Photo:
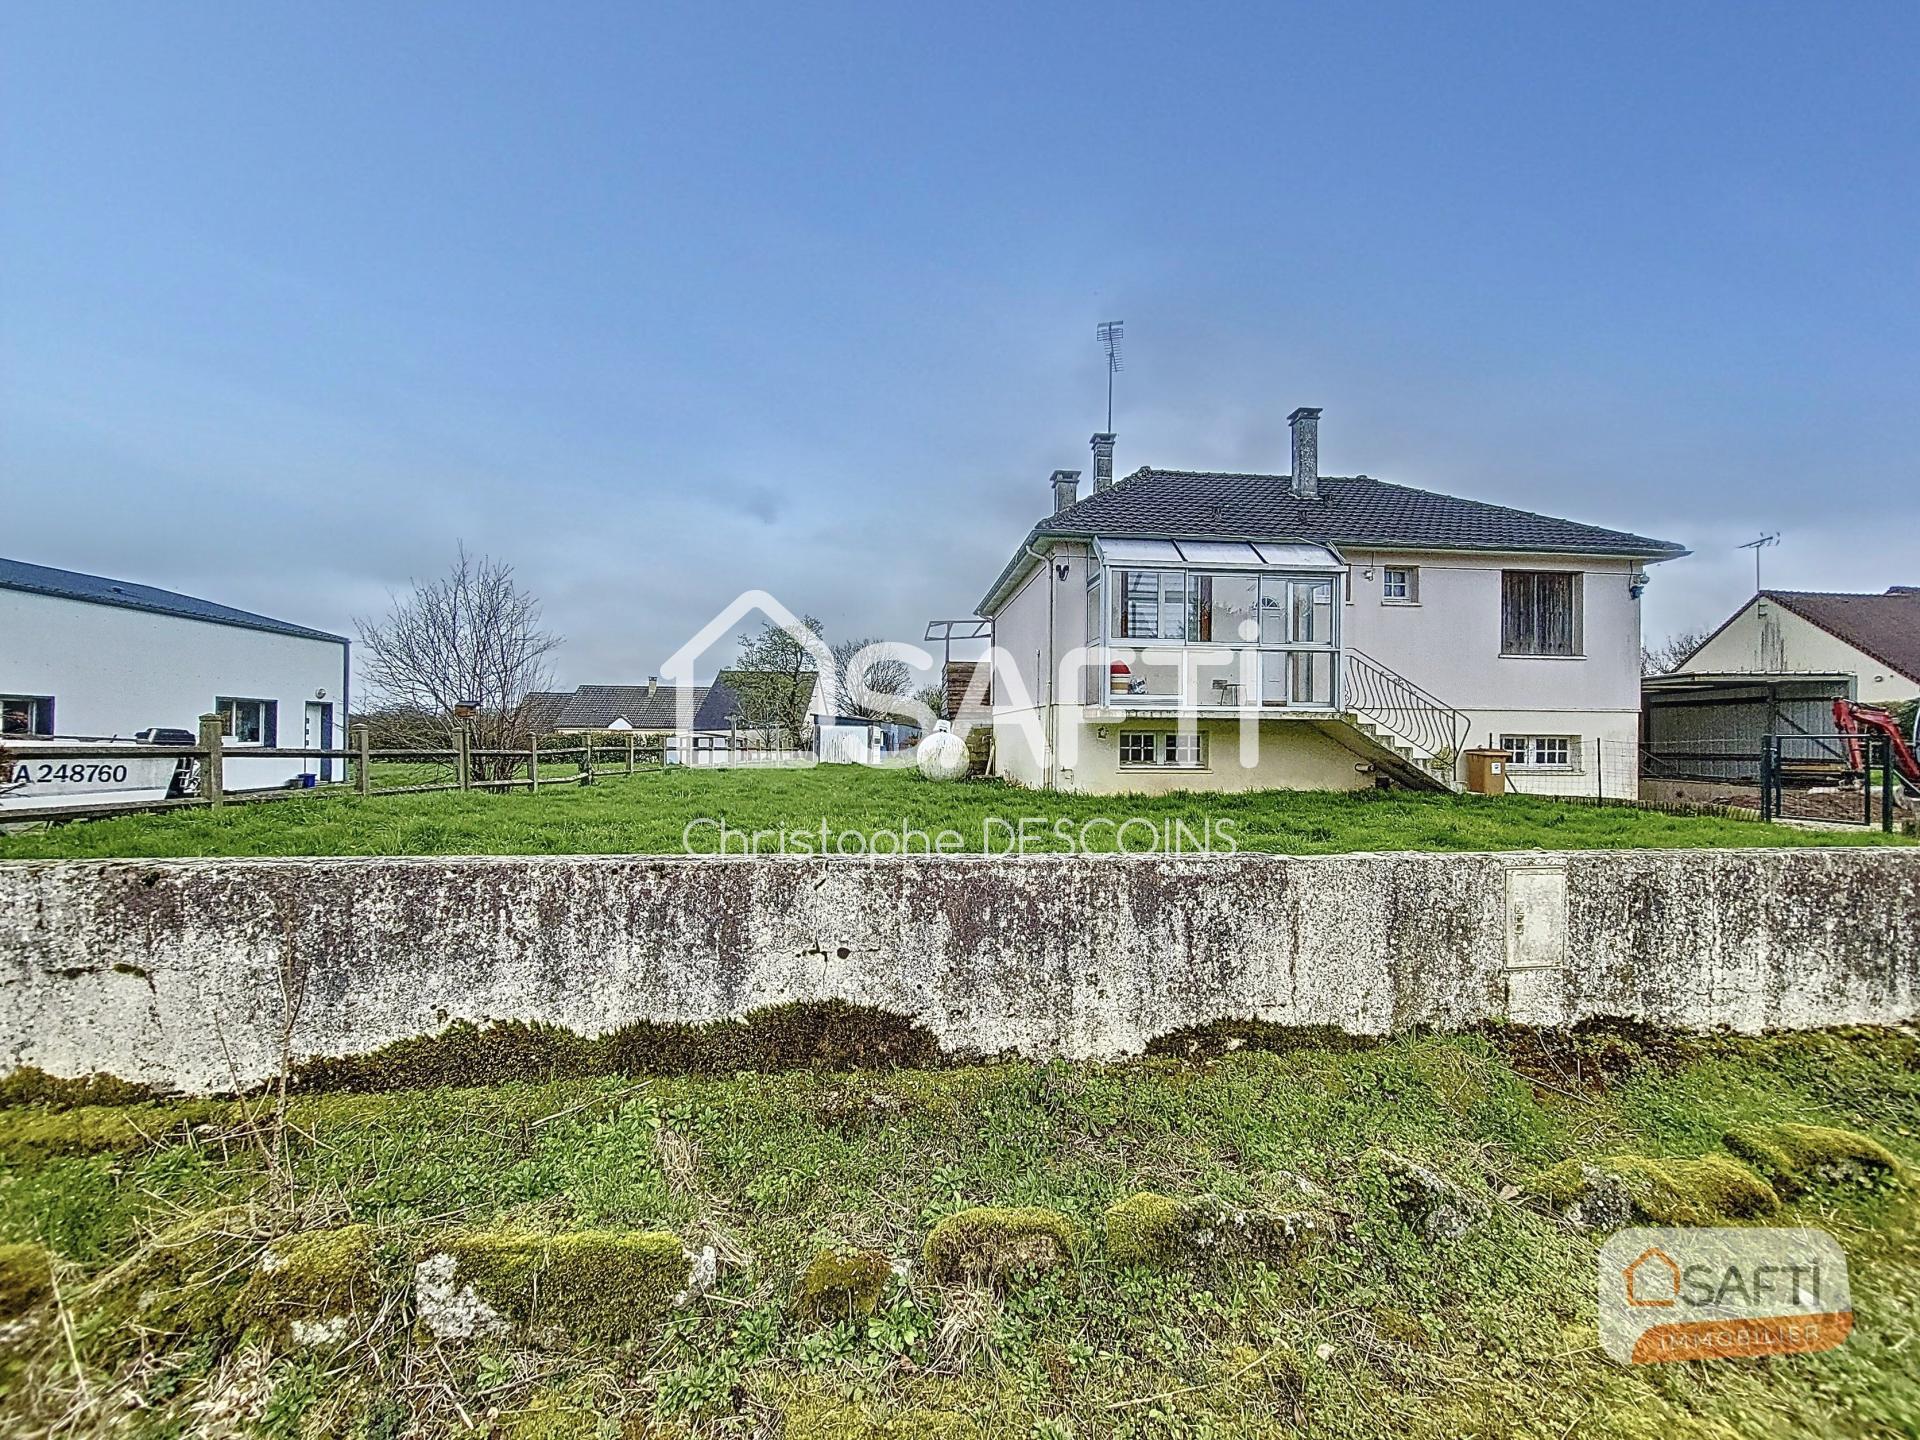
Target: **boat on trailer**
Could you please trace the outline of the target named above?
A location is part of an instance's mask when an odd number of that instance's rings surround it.
[[[0,738],[0,816],[31,815],[32,811],[76,806],[153,802],[192,792],[195,766],[192,755],[156,756],[150,753],[157,744],[192,744],[188,732],[146,731],[133,738],[65,737],[15,734]],[[57,750],[60,754],[36,756],[36,751]],[[84,749],[88,753],[77,758],[71,752]]]

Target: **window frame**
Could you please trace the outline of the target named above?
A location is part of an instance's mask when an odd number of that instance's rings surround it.
[[[0,735],[49,736],[54,734],[54,724],[56,697],[50,695],[8,694],[0,696]],[[18,711],[21,706],[27,707],[29,723],[27,728],[18,730],[5,728],[5,717]]]
[[[222,717],[222,741],[224,746],[255,748],[273,748],[277,743],[277,700],[257,697],[217,696],[214,705],[214,711]],[[239,706],[259,707],[259,737],[255,739],[239,738]]]
[[[1500,735],[1500,748],[1507,753],[1507,762],[1510,768],[1534,771],[1577,773],[1581,770],[1581,747],[1579,735],[1516,734]],[[1542,755],[1548,746],[1556,747],[1561,758],[1543,760]]]
[[[1196,731],[1184,733],[1176,729],[1133,729],[1120,729],[1118,737],[1118,768],[1125,771],[1167,771],[1198,772],[1209,770],[1209,749],[1206,732]],[[1128,759],[1129,743],[1133,744],[1137,753],[1140,741],[1145,741],[1152,759]],[[1183,759],[1183,752],[1192,757]]]
[[[1419,585],[1419,567],[1415,565],[1391,565],[1382,567],[1381,604],[1399,606],[1416,606],[1420,604]],[[1390,588],[1396,575],[1401,577],[1402,590],[1396,594]]]
[[[1584,659],[1584,570],[1501,569],[1500,574],[1500,655],[1504,658]],[[1546,648],[1538,634],[1547,600],[1542,595],[1542,582],[1550,580],[1567,584],[1566,622],[1567,630],[1566,649]],[[1531,613],[1523,615],[1513,610],[1515,583],[1528,581],[1525,605]]]

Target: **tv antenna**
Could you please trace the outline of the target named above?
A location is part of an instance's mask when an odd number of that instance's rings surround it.
[[[1123,337],[1123,322],[1117,320],[1098,323],[1096,330],[1097,339],[1104,345],[1107,361],[1107,417],[1106,432],[1111,434],[1113,426],[1113,376],[1123,368],[1121,353],[1121,341]]]
[[[1779,544],[1781,537],[1779,531],[1761,535],[1753,541],[1747,542],[1736,548],[1751,549],[1754,553],[1755,573],[1755,589],[1757,595],[1761,589],[1761,552],[1766,548]]]

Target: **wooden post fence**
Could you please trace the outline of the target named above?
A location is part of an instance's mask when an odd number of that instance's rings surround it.
[[[635,754],[636,736],[630,732],[626,738],[625,773],[631,777],[635,772]]]
[[[355,779],[356,793],[363,798],[371,793],[370,737],[368,726],[363,723],[352,727],[353,746],[355,751]]]
[[[454,758],[457,769],[457,786],[462,791],[469,790],[471,777],[470,754],[471,736],[466,722],[463,718],[456,720],[454,731]]]
[[[529,758],[529,788],[531,793],[537,793],[539,786],[539,760],[540,736],[536,734],[530,737]]]
[[[223,741],[224,722],[219,714],[209,713],[199,718],[199,747],[202,752],[200,759],[199,792],[201,798],[214,810],[224,806]]]

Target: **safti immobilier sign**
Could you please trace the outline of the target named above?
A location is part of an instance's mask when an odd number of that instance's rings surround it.
[[[1635,1228],[1616,1233],[1600,1251],[1598,1266],[1599,1328],[1603,1346],[1613,1358],[1625,1363],[1780,1355],[1834,1349],[1851,1333],[1852,1321],[1846,1259],[1838,1243],[1823,1231],[1800,1228]]]

